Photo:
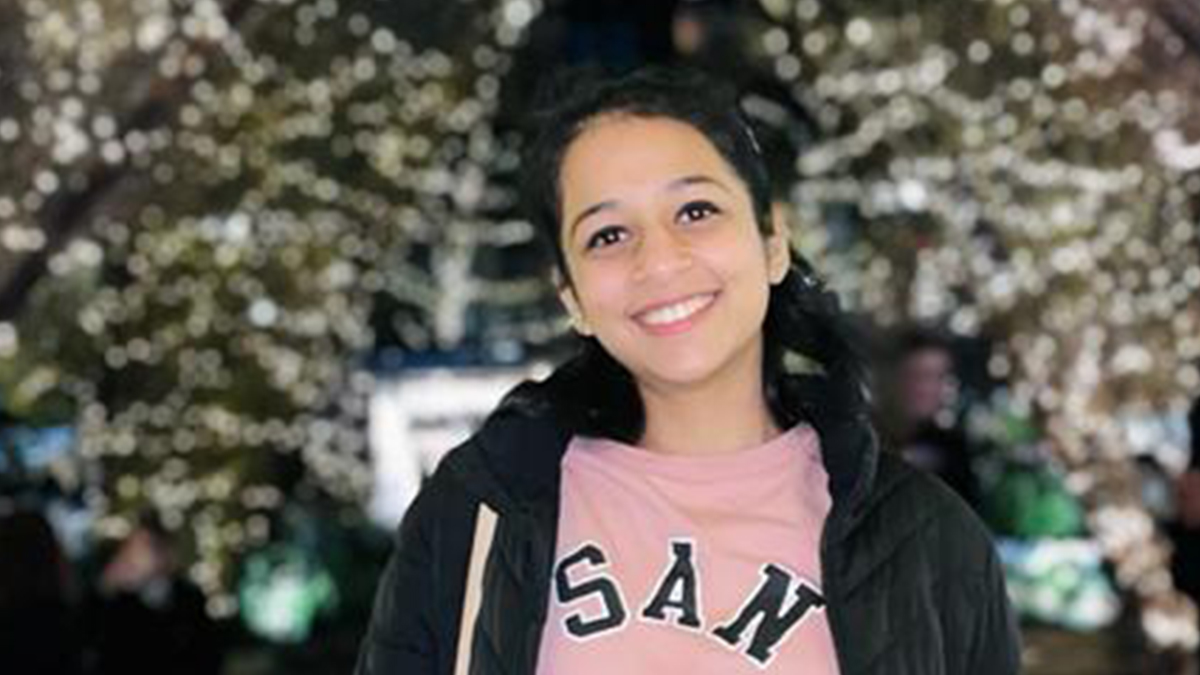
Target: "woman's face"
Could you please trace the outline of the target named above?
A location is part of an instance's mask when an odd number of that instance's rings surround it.
[[[785,227],[764,238],[756,225],[751,197],[744,183],[703,134],[690,125],[671,119],[611,114],[593,119],[566,149],[560,174],[561,214],[560,238],[572,283],[559,291],[578,331],[592,335],[645,386],[675,386],[705,383],[730,372],[759,374],[762,355],[761,333],[771,285],[783,279],[790,263]]]

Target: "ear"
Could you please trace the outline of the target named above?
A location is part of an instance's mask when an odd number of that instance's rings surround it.
[[[783,280],[790,268],[791,263],[790,242],[790,227],[786,213],[786,206],[776,201],[771,210],[772,232],[765,240],[769,281],[773,285],[778,284]]]
[[[558,296],[567,313],[573,330],[583,336],[591,336],[593,332],[587,323],[574,291],[570,284],[569,285],[557,269],[552,272],[552,280],[557,290]]]

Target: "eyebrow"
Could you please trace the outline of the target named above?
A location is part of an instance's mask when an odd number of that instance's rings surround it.
[[[727,192],[731,192],[728,187],[718,180],[706,175],[696,174],[698,175],[691,175],[676,179],[667,184],[668,189],[675,190],[693,185],[702,184],[708,184],[713,185]]]
[[[729,193],[731,189],[718,180],[707,175],[695,174],[671,180],[666,186],[667,191],[674,191],[695,185],[713,185]],[[599,212],[613,208],[618,205],[618,200],[604,200],[588,207],[578,214],[572,222],[569,231],[572,236],[578,225],[587,218]]]
[[[578,226],[582,221],[598,212],[616,207],[618,203],[616,200],[605,200],[592,205],[582,211],[573,221],[570,227],[569,234],[573,235]]]

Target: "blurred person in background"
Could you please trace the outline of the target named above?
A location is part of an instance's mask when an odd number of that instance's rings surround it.
[[[962,497],[977,512],[980,508],[980,487],[972,467],[969,441],[956,416],[957,381],[954,357],[949,340],[929,329],[915,328],[902,332],[893,347],[885,348],[880,371],[880,400],[876,412],[877,427],[886,445],[897,451],[910,464],[937,476]]]
[[[120,675],[172,673],[191,675],[217,675],[222,667],[223,652],[215,624],[206,612],[204,595],[181,574],[171,535],[154,516],[143,515],[126,538],[118,544],[112,556],[103,567],[96,589],[88,604],[87,628],[95,673],[99,675]]]
[[[24,675],[78,675],[81,671],[81,647],[74,613],[69,600],[70,570],[51,526],[40,513],[17,511],[0,516],[0,672]]]

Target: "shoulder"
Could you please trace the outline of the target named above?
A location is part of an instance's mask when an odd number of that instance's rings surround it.
[[[468,439],[446,453],[434,472],[425,482],[405,517],[401,530],[416,528],[422,530],[447,528],[456,531],[468,530],[481,501],[500,514],[509,512],[530,501],[555,496],[561,458],[569,439],[547,402],[548,397],[541,383],[527,381],[514,388]]]
[[[530,462],[540,459],[544,449],[566,442],[559,428],[545,383],[527,380],[515,386],[487,416],[471,436],[447,452],[421,489],[435,497],[453,496],[463,492],[491,499],[496,497],[495,493],[507,491],[513,478],[531,469]]]
[[[893,453],[878,454],[874,477],[860,503],[832,522],[838,534],[828,552],[829,582],[837,588],[833,596],[842,607],[842,626],[887,637],[861,654],[862,664],[878,664],[889,658],[920,663],[943,657],[945,673],[1019,673],[1019,636],[1008,604],[1002,569],[987,529],[965,502],[937,479],[910,466]]]
[[[888,534],[893,543],[920,547],[929,567],[942,574],[976,576],[991,575],[996,555],[991,534],[975,512],[952,490],[938,479],[909,465],[900,458],[890,453],[882,453],[879,460],[875,485],[866,507],[862,525],[870,530]]]
[[[432,536],[436,530],[444,528],[453,531],[463,529],[463,523],[459,521],[472,512],[486,490],[480,477],[481,451],[477,436],[473,436],[446,453],[433,473],[424,482],[418,494],[406,512],[399,527],[398,536],[402,543],[410,543],[415,536],[425,540]]]

